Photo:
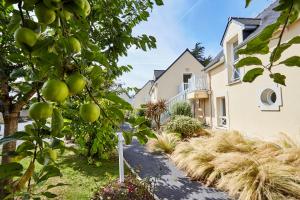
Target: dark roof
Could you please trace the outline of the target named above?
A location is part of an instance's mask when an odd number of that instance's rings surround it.
[[[230,24],[231,24],[232,21],[235,21],[245,26],[251,26],[258,27],[261,23],[261,19],[259,18],[250,18],[234,17],[230,17],[228,20],[226,27],[221,40],[220,44],[223,45],[223,42],[228,29]]]
[[[206,69],[210,68],[210,67],[219,62],[224,55],[224,54],[223,50],[219,52],[216,57],[215,56],[212,60],[205,68]]]
[[[191,53],[189,54],[193,56],[194,59],[195,57],[195,61],[196,60],[203,66],[199,60],[194,56],[188,48],[173,62],[166,70],[165,69],[161,75],[160,73],[160,75],[155,81],[154,79],[154,84],[161,76],[162,78],[162,75],[170,69],[183,55],[187,52]]]
[[[261,22],[261,19],[259,18],[247,18],[235,17],[231,17],[231,19],[236,21],[244,25],[250,25],[259,26]]]
[[[150,81],[147,81],[141,89],[140,88],[138,92],[136,92],[136,94],[132,97],[134,97],[146,86],[149,82],[151,84],[155,81],[152,80],[148,80]]]
[[[277,0],[273,3],[256,17],[261,19],[261,23],[259,27],[243,41],[237,48],[239,48],[243,46],[248,42],[255,37],[259,35],[259,34],[263,29],[269,25],[273,24],[278,18],[280,14],[279,12],[272,10],[278,5],[279,1],[280,0]]]
[[[163,74],[165,70],[154,70],[154,80],[156,80]]]
[[[255,31],[248,36],[237,48],[240,48],[244,46],[248,42],[252,39],[254,38],[267,26],[274,23],[277,19],[279,16],[281,14],[273,10],[278,4],[279,0],[277,0],[273,3],[267,8],[260,13],[257,17],[253,18],[243,18],[233,17],[229,18],[229,20],[226,29],[222,38],[221,45],[222,45],[223,40],[229,25],[232,20],[235,20],[245,25],[258,25],[258,26]],[[223,50],[206,66],[205,70],[209,68],[215,64],[220,61],[220,60],[224,55]]]

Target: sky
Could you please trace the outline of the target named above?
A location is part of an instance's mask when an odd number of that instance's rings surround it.
[[[206,55],[211,55],[213,58],[221,49],[220,42],[229,18],[230,17],[255,17],[275,0],[253,0],[250,7],[245,8],[245,0],[164,0],[164,6],[156,7],[153,9],[147,22],[144,22],[135,27],[133,33],[136,35],[145,34],[154,36],[157,41],[157,48],[146,52],[133,48],[129,49],[127,56],[120,59],[119,64],[125,65],[130,64],[134,69],[120,77],[119,82],[123,83],[127,87],[134,87],[141,88],[147,81],[153,79],[153,69],[165,69],[187,48],[192,49],[196,42],[201,42],[206,49]]]

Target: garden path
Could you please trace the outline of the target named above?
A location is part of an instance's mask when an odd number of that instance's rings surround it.
[[[149,178],[153,184],[155,182],[154,192],[157,198],[163,200],[229,200],[228,195],[215,189],[207,187],[200,183],[195,181],[191,181],[185,174],[183,171],[177,169],[173,163],[164,155],[152,154],[146,151],[144,147],[139,144],[136,140],[133,140],[132,144],[124,147],[124,157],[127,162],[132,169],[143,179]]]

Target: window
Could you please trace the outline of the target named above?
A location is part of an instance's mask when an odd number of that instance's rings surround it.
[[[236,49],[238,45],[238,41],[237,41],[233,43],[233,54],[234,62],[237,62],[239,58],[239,54],[238,56],[237,51]]]
[[[184,88],[183,89],[185,90],[189,88],[189,80],[191,79],[192,75],[193,74],[183,74],[183,86]]]
[[[263,89],[259,91],[259,106],[261,110],[266,111],[278,111],[280,110],[280,106],[282,106],[281,90],[280,88],[275,86],[276,87],[268,87]]]
[[[235,68],[235,64],[237,63],[239,59],[239,55],[237,53],[237,49],[236,49],[238,45],[238,41],[234,42],[232,45],[233,59],[233,63],[232,67],[233,65],[232,74],[232,81],[235,81],[240,79],[240,70],[239,68]]]
[[[227,121],[226,108],[226,101],[225,97],[218,97],[216,101],[217,101],[217,111],[218,117],[217,122],[219,127],[225,127],[226,129],[228,121],[228,119]]]

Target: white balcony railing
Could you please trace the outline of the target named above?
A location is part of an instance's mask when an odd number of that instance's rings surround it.
[[[179,93],[183,92],[187,90],[190,92],[200,90],[208,90],[208,87],[206,74],[203,73],[201,76],[193,76],[189,79],[188,83],[184,83],[180,84],[178,88],[179,88]]]
[[[187,94],[194,91],[203,90],[208,90],[207,77],[205,73],[203,73],[199,76],[194,76],[194,75],[189,79],[188,83],[181,83],[178,87],[178,94],[168,100],[167,101],[168,111],[161,116],[161,119],[162,123],[163,123],[169,119],[169,112],[174,104],[178,102],[186,101],[187,99]]]

